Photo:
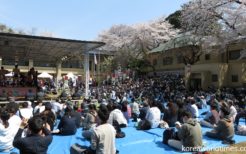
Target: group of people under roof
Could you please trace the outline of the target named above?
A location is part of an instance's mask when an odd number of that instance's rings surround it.
[[[66,79],[67,81],[67,88],[65,82],[66,84],[64,77],[60,80],[59,80],[57,85],[55,84],[54,79],[46,78],[39,78],[38,80],[38,72],[33,66],[26,74],[25,72],[21,72],[17,64],[15,66],[12,71],[11,73],[2,66],[0,70],[0,87],[32,87],[37,88],[38,92],[41,92],[47,94],[51,93],[54,94],[58,94],[57,89],[61,89],[62,93],[60,97],[62,97],[66,98],[71,96],[72,97],[77,99],[81,98],[84,86],[81,81],[70,78]],[[0,100],[5,100],[9,97],[10,97],[14,96],[10,93],[5,92],[7,91],[2,91],[0,95]],[[35,92],[34,96],[28,96],[28,93],[25,97],[29,100],[38,99],[38,95],[37,97]],[[66,89],[68,89],[68,92],[66,92]],[[9,76],[5,75],[9,74]]]
[[[82,135],[84,138],[89,140],[91,144],[87,151],[91,153],[99,153],[112,154],[117,153],[115,138],[127,137],[122,128],[128,127],[128,123],[134,122],[137,130],[145,130],[157,128],[164,124],[165,128],[170,127],[176,128],[177,132],[176,138],[169,138],[167,144],[175,149],[180,150],[184,147],[189,149],[189,151],[198,151],[203,145],[203,135],[218,139],[227,144],[234,144],[233,138],[235,134],[246,135],[245,125],[239,125],[239,120],[246,117],[246,112],[245,108],[246,98],[244,89],[238,90],[228,88],[203,90],[199,89],[192,91],[186,91],[182,76],[175,74],[167,74],[159,77],[147,77],[130,80],[114,85],[103,85],[99,87],[94,87],[90,89],[90,98],[84,98],[83,103],[73,102],[66,100],[58,100],[50,102],[44,102],[39,99],[36,103],[28,101],[22,104],[18,104],[11,100],[6,106],[2,106],[0,114],[1,121],[0,128],[0,151],[7,151],[11,150],[15,147],[19,149],[21,153],[47,153],[48,148],[52,141],[52,136],[57,134],[62,135],[73,135],[77,132],[77,128],[83,128]],[[202,134],[201,127],[208,127],[213,129],[203,134]],[[202,119],[199,108],[207,111]]]
[[[30,68],[30,70],[26,73],[21,72],[19,66],[18,68],[18,64],[16,64],[12,71],[13,72],[10,72],[7,70],[2,66],[0,72],[0,86],[3,87],[37,87],[39,86],[38,81],[38,71],[35,70],[34,67]],[[6,78],[6,74],[10,74],[9,73],[13,73],[8,76]],[[9,78],[12,80],[7,80],[7,78]]]

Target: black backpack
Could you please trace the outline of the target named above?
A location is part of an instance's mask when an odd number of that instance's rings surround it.
[[[164,130],[163,135],[163,141],[162,139],[163,144],[168,144],[168,140],[171,139],[175,139],[176,137],[175,128],[166,128],[168,129]]]
[[[96,152],[95,151],[90,149],[90,147],[85,146],[77,144],[76,142],[75,144],[73,144],[70,148],[70,154],[96,154]]]

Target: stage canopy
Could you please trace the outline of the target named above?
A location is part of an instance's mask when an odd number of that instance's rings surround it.
[[[93,51],[96,52],[96,49],[106,44],[102,42],[90,41],[84,41],[67,39],[48,37],[34,36],[28,35],[14,34],[4,33],[0,33],[0,58],[5,59],[14,59],[14,61],[18,63],[20,59],[21,60],[26,60],[26,61],[31,59],[35,62],[54,62],[60,65],[64,61],[71,60],[79,57],[82,55],[84,55],[85,84],[85,95],[88,96],[89,88],[89,77],[90,79],[89,70],[89,52]],[[58,83],[58,76],[57,81]]]
[[[74,58],[85,53],[85,52],[94,50],[99,47],[103,46],[105,43],[101,42],[89,41],[85,41],[66,39],[49,37],[45,37],[28,35],[14,34],[4,33],[0,33],[0,56],[3,60],[4,58],[8,59],[12,59],[14,58],[17,62],[18,60],[27,59],[25,60],[31,59],[35,61],[48,61],[57,62]]]

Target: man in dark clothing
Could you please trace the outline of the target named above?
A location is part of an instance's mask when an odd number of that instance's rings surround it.
[[[76,111],[72,111],[71,115],[74,119],[75,118],[76,127],[79,128],[81,127],[81,113],[80,113]]]
[[[240,118],[246,118],[246,110],[245,109],[243,110],[237,114],[235,118],[235,121],[236,127],[239,123]]]
[[[58,126],[58,130],[56,131],[55,129],[55,132],[53,130],[53,133],[58,133],[58,134],[63,135],[74,135],[76,133],[77,129],[76,125],[76,121],[75,117],[72,117],[72,108],[69,106],[67,106],[65,110],[65,113],[63,117],[62,117],[60,122]]]
[[[35,116],[29,120],[28,123],[28,128],[30,132],[26,137],[22,138],[21,137],[24,127],[27,125],[27,121],[25,119],[23,120],[19,130],[14,139],[13,143],[14,147],[18,148],[20,150],[20,154],[46,154],[48,149],[48,147],[51,143],[52,141],[52,137],[49,130],[47,129],[48,127],[48,125],[44,123],[41,117],[39,116]]]

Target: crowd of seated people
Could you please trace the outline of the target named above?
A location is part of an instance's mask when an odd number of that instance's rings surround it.
[[[204,134],[209,137],[219,139],[224,143],[229,144],[234,143],[233,137],[237,130],[240,118],[245,118],[245,92],[240,92],[233,90],[224,88],[219,91],[214,89],[204,90],[186,91],[184,87],[184,82],[181,76],[169,74],[160,77],[144,78],[134,80],[130,80],[122,84],[111,86],[106,86],[94,87],[90,89],[91,98],[85,98],[83,102],[80,106],[76,106],[67,100],[59,100],[45,104],[40,98],[36,104],[23,103],[23,106],[19,109],[16,103],[12,102],[6,105],[1,112],[1,117],[0,132],[6,132],[0,138],[1,151],[7,151],[15,147],[20,149],[21,153],[25,153],[27,149],[19,146],[22,142],[36,150],[47,150],[47,146],[52,142],[52,135],[74,135],[78,128],[82,127],[84,132],[80,135],[91,141],[91,145],[88,150],[95,153],[117,153],[115,138],[124,137],[121,128],[127,127],[132,118],[135,123],[138,131],[144,130],[153,129],[159,127],[161,121],[165,121],[170,127],[176,127],[178,137],[168,139],[168,145],[180,151],[182,146],[187,147],[194,147],[190,151],[195,151],[203,145],[203,136],[201,132],[201,126],[211,127],[213,130]],[[33,136],[37,136],[40,140],[46,141],[44,145],[40,141],[41,148],[34,148],[33,145],[28,145],[32,139]],[[23,131],[22,128],[29,129],[32,135],[27,136],[23,140],[19,135],[19,131]],[[202,121],[199,113],[202,108],[208,111]],[[25,110],[33,110],[32,113],[27,115],[23,114]],[[5,141],[4,135],[9,135],[8,141]],[[33,125],[36,125],[37,130],[33,130]],[[42,129],[38,124],[43,123]],[[60,119],[59,123],[56,119]]]

